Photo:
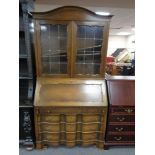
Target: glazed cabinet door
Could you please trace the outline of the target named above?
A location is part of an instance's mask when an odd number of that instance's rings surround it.
[[[47,75],[67,77],[69,73],[69,45],[69,30],[68,32],[69,27],[69,23],[67,22],[60,22],[40,21],[35,23],[37,28],[36,31],[37,38],[37,44],[36,46],[38,51],[37,54],[36,60],[39,60],[37,61],[38,69],[38,75]]]
[[[40,21],[36,21],[36,30],[35,28],[36,36],[36,51],[37,72],[38,76],[47,76],[51,75],[54,77],[104,77],[105,61],[106,54],[107,48],[107,42],[109,25],[108,23],[88,22],[63,21],[54,21],[56,22],[45,20],[47,21],[42,21],[38,20]]]
[[[74,76],[83,77],[83,76],[90,77],[90,76],[97,77],[102,75],[103,73],[103,64],[104,60],[103,59],[104,57],[103,52],[105,55],[106,51],[104,47],[105,45],[105,25],[103,24],[91,22],[76,22],[76,27],[75,32],[76,30],[75,41],[75,55],[74,72]]]

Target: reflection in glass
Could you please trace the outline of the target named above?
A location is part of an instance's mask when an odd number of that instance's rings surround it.
[[[67,26],[65,25],[61,25],[57,24],[55,25],[43,24],[40,29],[41,33],[41,40],[42,58],[42,65],[43,67],[42,72],[46,74],[67,74]]]
[[[101,26],[94,26],[78,25],[77,32],[77,47],[76,64],[76,74],[91,75],[96,74],[100,74],[101,53],[102,44],[103,40],[103,27]]]

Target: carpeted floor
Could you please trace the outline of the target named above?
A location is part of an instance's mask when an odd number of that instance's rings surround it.
[[[80,148],[82,147],[69,148],[63,147],[60,147],[56,148],[50,148],[42,150],[35,150],[35,149],[31,151],[28,151],[22,148],[19,149],[19,155],[135,155],[135,151],[134,147],[112,147],[108,149],[110,150],[102,150],[94,147]]]

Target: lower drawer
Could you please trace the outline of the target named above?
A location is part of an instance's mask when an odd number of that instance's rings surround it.
[[[135,108],[132,106],[115,106],[117,107],[112,106],[111,108],[110,106],[110,112],[113,113],[120,113],[133,114],[135,113]]]
[[[127,141],[125,142],[130,141],[128,142],[133,141],[135,140],[135,136],[133,135],[107,135],[106,140],[107,141],[111,141],[120,142]]]
[[[135,130],[135,125],[108,125],[108,132],[124,132],[129,131],[134,132]]]
[[[135,115],[110,115],[109,120],[110,118],[110,122],[135,122]]]
[[[45,141],[46,140],[50,142],[51,141],[59,141],[60,137],[60,134],[58,133],[51,134],[49,133],[43,133],[45,134],[41,134],[42,140]]]

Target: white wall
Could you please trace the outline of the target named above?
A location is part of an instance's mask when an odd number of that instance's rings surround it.
[[[126,48],[127,38],[126,36],[109,36],[108,49],[107,55],[109,55],[114,52],[117,48]]]
[[[132,35],[128,37],[127,40],[127,48],[131,49],[135,49],[135,35]]]
[[[132,42],[135,41],[135,37],[134,35],[128,36],[114,36],[110,35],[109,38],[108,46],[108,50],[107,54],[108,56],[112,54],[117,48],[126,48],[130,51],[134,51],[135,49],[135,43]]]

